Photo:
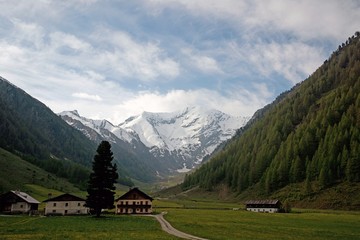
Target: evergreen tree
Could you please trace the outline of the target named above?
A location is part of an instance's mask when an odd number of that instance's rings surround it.
[[[90,175],[87,192],[88,194],[86,201],[86,206],[92,209],[98,218],[99,217],[102,209],[110,209],[114,208],[114,194],[115,187],[114,185],[118,177],[116,164],[112,164],[113,156],[110,143],[106,141],[102,141],[98,147],[97,153],[94,158],[92,165],[93,172]]]
[[[268,195],[292,182],[297,183],[305,182],[305,191],[309,193],[317,193],[311,189],[311,182],[319,183],[322,188],[328,188],[334,183],[339,183],[347,180],[351,182],[360,182],[360,55],[360,37],[358,33],[344,44],[317,70],[307,79],[290,90],[279,95],[274,102],[257,111],[247,125],[239,131],[232,141],[229,141],[222,151],[212,157],[206,165],[202,165],[197,171],[191,174],[191,186],[214,186],[225,183],[236,193],[250,194],[255,191],[258,195],[265,191]]]

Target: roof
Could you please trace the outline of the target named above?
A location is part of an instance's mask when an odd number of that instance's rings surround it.
[[[133,194],[137,194],[143,197],[143,199],[147,199],[152,201],[154,199],[148,195],[140,190],[136,187],[129,190],[129,191],[115,200],[116,201],[123,199],[133,199]]]
[[[85,201],[85,199],[81,198],[71,194],[67,193],[60,195],[56,197],[48,199],[42,202],[50,202],[57,201],[55,202],[66,201]]]
[[[41,203],[34,198],[28,194],[24,192],[16,191],[9,191],[26,202],[32,204],[38,204]]]
[[[265,205],[275,205],[279,203],[281,201],[277,200],[249,200],[244,203],[246,204],[250,204]]]

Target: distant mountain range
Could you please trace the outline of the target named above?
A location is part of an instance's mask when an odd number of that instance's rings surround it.
[[[121,124],[116,126],[105,120],[93,120],[80,116],[77,111],[63,112],[58,116],[42,103],[31,96],[5,79],[0,76],[0,147],[17,155],[35,165],[81,186],[85,186],[93,157],[98,143],[103,140],[111,141],[114,159],[118,166],[121,182],[125,184],[131,184],[131,179],[143,182],[154,182],[177,172],[188,171],[198,165],[222,143],[232,137],[238,129],[246,123],[248,118],[232,117],[221,112],[213,110],[204,110],[197,107],[188,108],[180,112],[168,113],[151,113],[145,112],[138,116],[131,117]]]
[[[203,161],[204,157],[212,153],[220,144],[234,136],[235,132],[247,122],[249,118],[245,117],[233,117],[216,110],[205,110],[199,107],[189,107],[182,111],[169,113],[154,113],[144,112],[140,115],[128,118],[126,121],[116,126],[105,120],[94,120],[83,117],[76,111],[66,111],[59,114],[68,124],[79,130],[86,136],[93,141],[98,142],[102,140],[110,141],[113,145],[130,150],[141,160],[143,166],[147,166],[150,171],[154,171],[154,175],[158,177],[165,177],[176,172],[185,172],[190,170],[198,165]]]

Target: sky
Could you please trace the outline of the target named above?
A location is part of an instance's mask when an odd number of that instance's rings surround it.
[[[360,0],[336,0],[198,0],[66,0],[62,1],[40,0],[0,0],[0,75],[42,102],[56,113],[68,110],[77,110],[83,116],[94,119],[106,119],[117,125],[129,117],[144,112],[168,112],[179,111],[191,106],[216,109],[234,116],[250,116],[257,110],[270,103],[280,94],[310,76],[331,54],[338,46],[360,29]]]

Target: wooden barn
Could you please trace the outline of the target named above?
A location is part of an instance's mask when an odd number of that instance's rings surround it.
[[[0,196],[0,212],[7,213],[15,214],[16,213],[33,213],[37,212],[38,208],[38,206],[40,202],[35,199],[28,194],[24,192],[18,191],[10,191],[1,195]]]
[[[153,198],[149,196],[148,195],[137,188],[132,188],[126,193],[115,200],[116,202],[116,209],[115,213],[118,214],[148,214],[152,213],[152,204]]]
[[[278,200],[250,200],[246,202],[245,203],[247,212],[248,211],[258,212],[271,213],[275,213],[280,211],[281,207],[281,202]]]
[[[89,208],[85,207],[85,199],[66,193],[59,196],[45,200],[44,202],[46,203],[45,210],[45,215],[75,215],[88,214],[89,212]]]

